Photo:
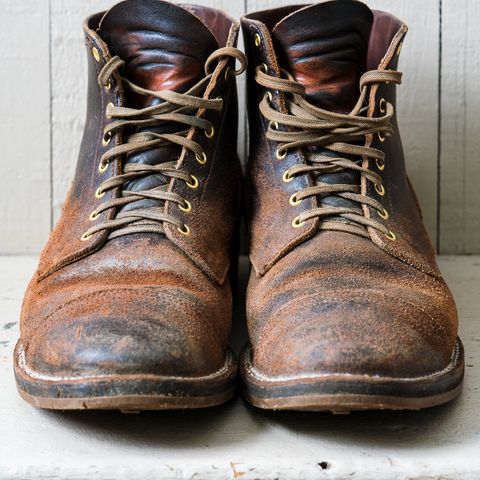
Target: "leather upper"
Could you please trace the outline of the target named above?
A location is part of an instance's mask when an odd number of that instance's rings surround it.
[[[21,317],[21,338],[28,367],[47,375],[91,375],[133,373],[200,375],[210,374],[223,366],[231,323],[231,291],[228,275],[232,244],[240,210],[241,170],[236,152],[237,130],[237,97],[234,77],[225,74],[227,68],[234,69],[234,59],[220,57],[205,92],[210,98],[223,97],[224,109],[202,114],[213,123],[216,133],[212,140],[193,128],[188,134],[204,148],[208,161],[201,166],[193,154],[179,149],[148,151],[110,162],[105,172],[99,171],[100,158],[105,151],[123,140],[121,131],[107,147],[102,142],[105,125],[111,121],[106,115],[107,104],[138,108],[138,99],[126,95],[120,76],[115,72],[110,89],[99,86],[99,72],[113,55],[125,56],[124,76],[149,88],[178,88],[181,93],[203,77],[205,57],[217,48],[236,45],[239,25],[219,11],[202,7],[181,7],[159,0],[139,0],[121,3],[108,12],[93,15],[85,23],[88,64],[87,120],[75,175],[60,218],[42,254],[39,267],[27,290]],[[101,214],[97,221],[88,216],[102,202],[119,195],[118,190],[109,190],[101,200],[94,195],[101,183],[122,171],[123,162],[164,162],[172,159],[198,179],[199,187],[193,190],[177,179],[170,180],[168,189],[189,200],[192,212],[179,211],[178,205],[167,202],[166,208],[190,225],[191,235],[185,237],[174,228],[165,227],[166,234],[136,233],[111,239],[106,232],[100,232],[83,242],[80,237],[94,222],[113,216],[112,208]],[[142,189],[164,179],[146,177],[128,187]]]
[[[305,84],[309,100],[324,108],[345,112],[359,96],[359,77],[367,70],[396,70],[401,44],[407,28],[401,21],[383,12],[371,11],[361,2],[330,1],[310,6],[293,6],[253,13],[241,18],[249,61],[248,80],[248,98],[250,133],[250,154],[247,172],[247,210],[252,270],[247,297],[247,312],[253,364],[260,372],[272,375],[333,372],[401,376],[421,376],[441,369],[448,365],[456,340],[458,320],[454,301],[438,270],[434,251],[422,222],[419,206],[406,174],[401,140],[395,114],[392,120],[393,135],[383,139],[367,134],[365,143],[386,152],[385,168],[381,171],[371,159],[363,158],[361,164],[380,174],[385,191],[384,197],[375,191],[373,183],[362,174],[339,172],[319,180],[328,183],[358,183],[362,193],[378,200],[390,214],[383,224],[396,235],[396,242],[368,226],[368,239],[351,233],[322,230],[319,219],[309,220],[299,228],[292,227],[292,220],[298,215],[318,206],[319,200],[310,196],[293,207],[289,202],[291,195],[314,184],[318,179],[312,174],[299,175],[289,182],[282,181],[284,172],[293,166],[307,162],[303,151],[290,150],[284,159],[275,158],[276,144],[265,137],[268,125],[257,108],[266,91],[254,81],[256,67],[265,63],[270,75],[280,76],[283,68]],[[379,116],[382,99],[396,107],[396,85],[380,83],[370,87],[368,94],[368,116]],[[284,95],[272,89],[271,105],[278,111],[288,113]],[[363,206],[365,217],[379,220],[378,212],[369,206]]]

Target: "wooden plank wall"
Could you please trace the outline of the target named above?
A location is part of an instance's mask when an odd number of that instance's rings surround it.
[[[83,19],[89,14],[110,7],[116,0],[4,0],[5,6],[0,17],[0,111],[3,115],[0,139],[3,150],[0,159],[5,178],[0,199],[0,219],[3,228],[0,237],[0,254],[35,253],[41,249],[51,227],[58,217],[65,194],[72,177],[85,116],[86,64],[82,32]],[[480,33],[476,26],[480,18],[480,2],[475,0],[364,0],[373,8],[387,10],[403,19],[411,27],[402,52],[400,68],[404,73],[404,83],[399,90],[399,116],[409,173],[418,194],[430,236],[442,253],[480,253],[480,196],[476,193],[480,178],[480,95]],[[225,9],[238,18],[245,11],[253,11],[291,3],[306,3],[293,0],[198,0],[194,2]],[[245,122],[243,113],[239,152],[245,156]],[[240,87],[240,108],[245,107],[243,78]]]

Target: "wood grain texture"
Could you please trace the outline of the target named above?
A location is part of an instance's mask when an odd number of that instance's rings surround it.
[[[403,141],[408,171],[420,202],[426,226],[433,244],[437,244],[437,199],[438,123],[439,40],[439,0],[423,0],[420,9],[418,0],[366,0],[365,2],[372,8],[386,11],[398,17],[409,25],[410,30],[406,38],[400,59],[399,69],[404,72],[404,84],[398,88],[398,109],[399,123]],[[281,0],[248,0],[248,10],[253,11],[276,7],[288,4],[304,4],[309,2],[298,0],[285,2]]]
[[[480,18],[480,3],[476,0],[459,0],[454,2],[442,0],[442,20],[443,25],[442,40],[443,45],[442,52],[441,124],[440,189],[441,194],[440,227],[440,251],[455,253],[480,253],[480,61],[480,32],[478,25]]]
[[[0,238],[0,252],[11,254],[37,252],[41,249],[53,221],[57,218],[72,176],[83,128],[86,105],[86,58],[83,45],[82,24],[86,15],[110,7],[117,0],[3,0],[0,18],[0,110],[3,115],[0,136],[3,148],[0,162],[7,179],[2,186],[0,213],[3,229]],[[430,236],[443,253],[480,253],[480,198],[477,194],[477,186],[480,180],[479,144],[480,98],[477,94],[480,78],[480,34],[476,26],[480,19],[480,2],[473,0],[422,0],[420,9],[418,0],[365,0],[371,7],[390,11],[410,25],[399,68],[405,72],[404,83],[399,90],[399,114],[409,173],[418,194]],[[296,0],[196,0],[202,4],[223,8],[238,18],[244,11],[253,11],[291,3],[306,3]],[[240,78],[240,124],[239,149],[241,157],[245,158],[244,78]],[[443,45],[440,59],[440,25]],[[441,83],[441,101],[439,106],[439,83]]]
[[[249,407],[238,397],[222,407],[201,411],[160,412],[125,415],[113,412],[53,412],[41,411],[25,403],[16,392],[11,364],[12,350],[18,335],[18,318],[23,291],[36,263],[36,258],[0,258],[0,318],[0,480],[229,480],[327,480],[478,480],[480,476],[480,388],[480,356],[478,326],[480,275],[480,257],[440,257],[440,266],[453,291],[462,320],[460,332],[466,348],[467,372],[463,394],[452,404],[419,412],[359,412],[345,416],[302,412],[268,413]],[[249,276],[245,258],[242,269],[244,280]],[[243,321],[243,313],[236,311],[236,325]]]
[[[33,0],[2,0],[0,10],[0,143],[1,147],[0,164],[2,175],[0,201],[0,220],[1,226],[0,253],[34,253],[39,251],[46,240],[50,227],[50,102],[49,59],[49,13],[48,2]]]
[[[51,0],[52,48],[52,80],[53,176],[52,183],[54,220],[57,220],[67,191],[73,176],[85,120],[87,79],[86,64],[86,54],[84,46],[83,23],[88,15],[107,9],[118,2],[114,0],[84,0],[80,1],[64,0]],[[215,8],[226,9],[235,19],[240,16],[244,6],[243,1],[231,3],[225,0],[196,0],[196,4],[210,5]],[[244,156],[244,116],[242,111],[241,117],[239,140],[240,153]],[[240,99],[244,99],[244,89],[240,87]]]

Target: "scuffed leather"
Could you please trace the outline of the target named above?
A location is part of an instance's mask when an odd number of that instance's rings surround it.
[[[303,23],[295,22],[295,11],[304,8],[300,17],[309,10],[302,6],[256,12],[241,19],[249,58],[248,95],[251,146],[247,175],[247,220],[250,236],[252,270],[247,293],[247,316],[253,365],[259,372],[273,376],[306,374],[341,373],[410,377],[429,375],[448,366],[456,341],[458,322],[454,300],[436,265],[435,254],[424,227],[416,198],[406,175],[401,141],[395,116],[393,120],[394,135],[382,143],[378,138],[366,140],[386,152],[386,168],[380,173],[386,192],[385,198],[378,198],[391,215],[385,225],[397,235],[397,242],[387,240],[374,231],[366,238],[343,232],[323,231],[310,222],[296,230],[290,223],[302,210],[312,208],[308,201],[293,207],[288,202],[289,196],[315,180],[306,175],[289,183],[282,182],[283,172],[292,164],[304,162],[299,152],[291,152],[281,161],[275,158],[275,146],[265,139],[266,126],[258,111],[258,104],[264,93],[253,80],[255,66],[263,62],[268,63],[270,75],[282,55],[278,41],[271,43],[272,31],[281,25],[294,27],[282,31],[284,48],[298,44]],[[396,69],[400,45],[407,30],[402,22],[386,13],[374,11],[368,46],[364,59],[366,69]],[[334,1],[315,5],[316,17],[320,22],[323,10],[354,26],[368,18],[362,5],[358,10],[358,18],[344,14],[359,5],[355,2]],[[384,98],[395,106],[395,84],[371,89],[369,115],[378,115],[379,101]],[[370,182],[361,177],[362,194],[376,195]],[[324,78],[321,61],[308,67],[311,74],[317,67],[319,77]],[[281,110],[283,99],[273,91],[274,106]],[[338,92],[345,92],[344,77],[340,75]],[[255,46],[255,33],[261,36],[260,47]],[[378,213],[366,207],[366,215],[374,216]],[[375,169],[375,162],[370,161],[369,168]]]
[[[89,68],[88,112],[84,136],[74,179],[60,218],[43,252],[39,267],[28,287],[21,314],[21,344],[25,351],[26,367],[40,374],[58,377],[157,373],[165,375],[201,376],[213,373],[224,365],[231,322],[231,289],[228,276],[231,248],[240,208],[241,170],[236,151],[237,127],[237,98],[234,78],[225,76],[226,67],[233,68],[233,60],[220,60],[216,68],[206,94],[225,97],[224,111],[208,114],[217,132],[213,139],[207,139],[202,132],[193,134],[208,155],[208,163],[203,166],[186,154],[180,160],[200,181],[199,189],[182,190],[184,182],[171,181],[169,188],[180,193],[192,203],[192,212],[183,214],[193,233],[187,240],[167,231],[166,235],[137,233],[108,240],[104,234],[98,234],[88,241],[80,242],[80,236],[92,225],[88,215],[107,198],[97,199],[94,193],[103,181],[122,170],[121,160],[112,162],[103,174],[98,169],[103,150],[102,141],[106,106],[110,102],[124,104],[121,80],[117,75],[110,90],[99,87],[97,79],[99,72],[113,54],[97,32],[104,12],[89,18],[85,24]],[[239,25],[227,16],[215,10],[217,18],[224,17],[215,34],[222,39],[226,24],[230,25],[226,44],[232,47],[236,43]],[[159,0],[125,2],[128,7],[150,4],[154,10],[165,3]],[[181,8],[171,6],[191,17],[193,32],[202,21]],[[207,43],[206,49],[215,48],[214,35],[209,33]],[[92,54],[93,45],[100,51],[100,61],[96,61]],[[170,29],[176,24],[176,16],[168,20]],[[207,16],[212,10],[204,7],[201,13]],[[167,204],[170,209],[179,207]]]

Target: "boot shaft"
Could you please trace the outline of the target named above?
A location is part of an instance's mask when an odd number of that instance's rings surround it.
[[[310,219],[292,227],[294,219],[307,216],[310,211],[327,206],[336,209],[352,207],[352,201],[345,196],[328,194],[306,197],[292,206],[292,196],[319,183],[327,184],[356,185],[360,194],[373,199],[378,208],[362,205],[362,217],[381,223],[382,230],[368,227],[356,233],[367,237],[387,253],[427,273],[438,276],[434,252],[422,222],[418,204],[406,174],[402,145],[396,118],[396,84],[392,81],[367,81],[364,117],[369,118],[385,117],[389,103],[393,110],[388,135],[376,132],[351,143],[379,150],[385,159],[369,158],[348,154],[344,157],[371,171],[380,179],[376,182],[363,172],[352,169],[334,169],[324,174],[314,171],[288,178],[288,172],[308,163],[307,156],[312,153],[342,158],[342,153],[329,151],[329,144],[278,152],[279,143],[267,138],[268,130],[274,127],[259,110],[258,106],[265,97],[275,111],[289,114],[290,95],[273,88],[266,88],[258,83],[258,69],[279,80],[290,74],[305,90],[304,99],[312,106],[334,113],[346,114],[353,108],[360,96],[362,76],[371,70],[381,76],[383,72],[396,71],[401,47],[407,28],[401,21],[384,12],[372,11],[360,2],[337,2],[333,1],[302,7],[294,6],[254,13],[242,18],[242,25],[249,62],[248,75],[248,100],[250,131],[250,152],[248,173],[249,203],[247,207],[251,239],[251,259],[257,273],[262,275],[285,254],[303,242],[321,242],[322,224],[335,222],[352,223],[342,215]],[[280,130],[291,131],[296,129],[280,125]]]
[[[183,251],[212,279],[221,283],[225,280],[229,264],[229,249],[240,206],[241,170],[236,150],[238,106],[234,74],[236,58],[226,55],[215,56],[210,65],[212,72],[206,82],[205,63],[212,54],[222,48],[234,48],[237,41],[239,26],[234,20],[221,12],[205,7],[176,6],[168,2],[143,0],[135,2],[121,2],[107,12],[94,15],[86,21],[84,27],[88,59],[88,103],[86,124],[74,179],[58,224],[41,259],[40,276],[44,277],[73,262],[92,254],[112,239],[112,229],[102,230],[89,234],[95,226],[130,214],[134,210],[156,207],[165,209],[162,215],[177,218],[180,225],[163,223],[161,232]],[[108,117],[113,108],[143,109],[161,104],[158,98],[131,89],[128,82],[148,91],[167,90],[182,94],[201,82],[205,83],[195,95],[208,99],[222,99],[222,108],[184,109],[184,113],[199,116],[211,125],[207,131],[192,127],[187,136],[189,141],[198,145],[198,153],[171,142],[112,158],[106,163],[101,161],[112,149],[127,144],[131,135],[148,134],[164,135],[175,134],[189,127],[172,121],[144,127],[135,125],[108,131],[109,126],[119,119]],[[191,174],[191,181],[156,174],[139,176],[125,183],[122,188],[111,188],[102,191],[101,186],[128,169],[144,164],[156,166],[169,161],[172,168],[181,168]],[[135,202],[101,210],[104,203],[113,202],[122,196],[122,189],[132,192],[160,189],[187,200],[185,205],[139,197]],[[118,57],[124,65],[112,71],[110,77],[100,84],[99,76],[113,57]],[[132,242],[142,236],[140,232],[128,236]]]

